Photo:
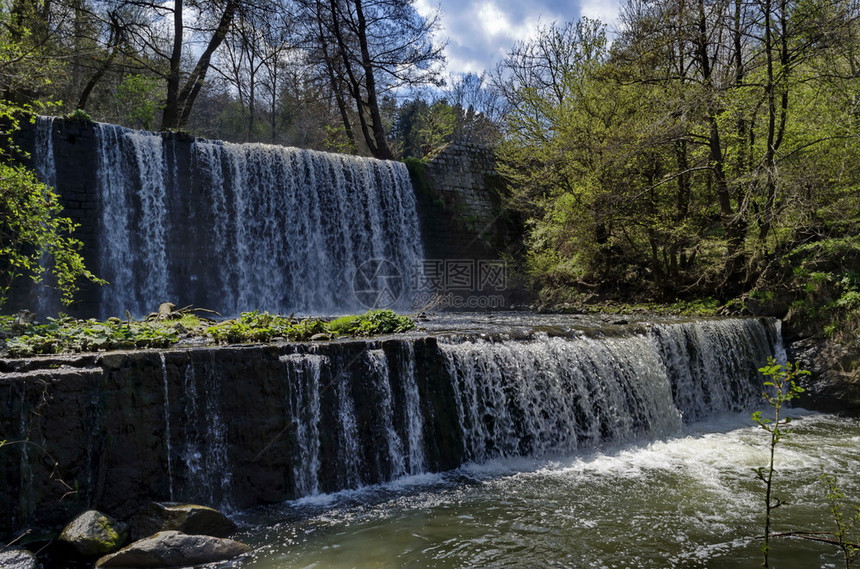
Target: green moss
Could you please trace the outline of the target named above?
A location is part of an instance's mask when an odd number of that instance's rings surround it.
[[[289,317],[257,311],[243,313],[237,318],[218,323],[188,314],[176,320],[125,321],[118,318],[110,318],[103,322],[91,319],[83,320],[62,316],[55,319],[49,318],[47,324],[31,325],[22,330],[14,329],[15,318],[11,316],[0,317],[0,335],[7,337],[5,355],[12,357],[26,357],[34,355],[76,352],[91,352],[121,349],[167,348],[183,337],[220,344],[269,342],[275,340],[306,341],[318,334],[327,334],[330,338],[343,335],[364,336],[402,332],[414,328],[414,322],[406,316],[401,316],[389,310],[375,310],[362,315],[349,316],[330,321],[308,318],[297,321]]]

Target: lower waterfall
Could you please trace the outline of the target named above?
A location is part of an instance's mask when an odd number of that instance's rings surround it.
[[[284,412],[290,415],[288,439],[295,442],[290,453],[292,496],[299,497],[394,480],[399,477],[499,458],[563,455],[596,449],[603,445],[653,440],[679,433],[683,425],[722,414],[749,410],[759,403],[762,386],[757,370],[769,356],[782,354],[778,323],[755,318],[655,324],[593,334],[580,333],[569,336],[535,335],[527,339],[443,338],[429,344],[417,344],[408,338],[380,343],[369,340],[366,348],[346,351],[294,353],[280,357],[288,394]],[[229,437],[230,430],[215,424],[223,414],[213,407],[208,413],[209,429]],[[196,438],[196,444],[223,446],[223,435]],[[187,410],[212,402],[213,386],[199,403],[186,403]],[[218,456],[217,449],[197,450],[205,456]]]
[[[252,346],[205,347],[83,355],[59,369],[38,367],[40,359],[0,387],[8,406],[0,410],[0,423],[11,440],[32,440],[35,446],[9,446],[17,456],[3,467],[10,484],[2,494],[0,516],[17,524],[60,516],[50,472],[37,449],[49,449],[64,471],[74,473],[80,490],[61,502],[66,510],[99,505],[119,516],[129,515],[146,500],[170,500],[201,503],[234,511],[260,504],[334,493],[501,459],[551,460],[558,457],[583,455],[630,443],[642,444],[682,434],[688,424],[762,407],[760,368],[772,354],[783,358],[779,322],[771,319],[714,319],[613,325],[589,324],[548,333],[542,328],[506,332],[490,325],[485,332],[418,332],[376,339]]]

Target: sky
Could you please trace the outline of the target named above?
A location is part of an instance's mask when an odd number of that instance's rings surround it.
[[[471,72],[478,73],[491,69],[505,56],[515,41],[527,40],[533,37],[538,26],[559,22],[575,21],[582,16],[598,19],[608,24],[610,33],[617,16],[619,0],[416,0],[414,5],[421,14],[428,14],[436,7],[441,8],[442,29],[439,36],[449,41],[446,52],[448,62],[447,69],[449,73],[456,74]]]

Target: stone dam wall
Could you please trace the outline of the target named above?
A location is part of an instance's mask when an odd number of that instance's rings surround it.
[[[317,346],[296,344],[108,353],[0,361],[0,433],[9,443],[0,450],[0,537],[14,529],[63,523],[84,509],[94,507],[120,517],[128,516],[150,500],[177,500],[236,509],[389,480],[410,471],[454,469],[464,459],[451,383],[439,379],[446,372],[433,337],[411,341],[341,342]],[[424,432],[420,464],[409,465],[408,448],[392,455],[386,445],[394,431],[400,441],[410,440],[406,384],[417,389]],[[342,425],[345,415],[350,433],[328,428],[310,437],[315,425]],[[399,456],[405,464],[392,464],[392,456]],[[409,365],[395,365],[408,356]]]
[[[152,500],[190,502],[232,510],[391,481],[405,476],[451,470],[470,460],[479,463],[499,458],[568,455],[614,443],[668,436],[680,432],[684,422],[747,409],[761,397],[757,368],[781,347],[778,323],[765,319],[727,319],[590,327],[552,335],[536,331],[417,333],[376,339],[118,352],[0,360],[0,440],[8,441],[0,449],[0,541],[12,531],[64,523],[84,509],[95,508],[122,519]]]

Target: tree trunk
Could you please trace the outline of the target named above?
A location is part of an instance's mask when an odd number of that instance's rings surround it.
[[[169,70],[166,83],[167,90],[164,110],[163,111],[161,129],[162,131],[178,127],[179,117],[179,97],[184,24],[183,23],[183,12],[184,4],[183,0],[175,0],[173,16],[173,31],[174,35],[171,55],[169,63]]]

